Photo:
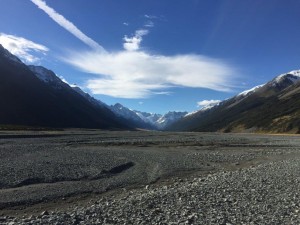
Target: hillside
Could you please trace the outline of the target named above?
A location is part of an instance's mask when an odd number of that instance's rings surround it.
[[[53,79],[47,82],[39,77],[26,65],[0,45],[0,102],[1,106],[0,115],[0,122],[1,126],[20,126],[49,127],[62,128],[66,127],[89,128],[114,129],[128,129],[129,127],[123,123],[107,108],[95,106],[91,102],[75,91],[68,85],[64,83],[59,83],[59,78],[55,79],[55,75],[52,71],[46,70],[51,74]],[[59,84],[58,86],[53,84]]]
[[[201,110],[185,117],[176,123],[167,128],[168,130],[185,131],[190,131],[213,132],[219,131],[224,132],[259,132],[282,133],[300,133],[300,85],[299,81],[300,75],[300,71],[293,71],[278,76],[269,82],[263,85],[261,85],[239,94],[230,99],[226,100],[211,108],[206,110]]]

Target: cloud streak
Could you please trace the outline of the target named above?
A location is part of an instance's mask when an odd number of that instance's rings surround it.
[[[52,18],[57,23],[93,49],[98,51],[78,52],[73,52],[63,58],[65,62],[70,64],[82,71],[89,73],[95,74],[99,77],[86,81],[86,87],[90,89],[94,94],[101,94],[121,98],[137,98],[135,99],[147,98],[153,95],[164,94],[170,94],[169,89],[173,87],[206,88],[219,91],[230,91],[232,87],[231,81],[235,72],[231,66],[219,60],[200,55],[190,54],[168,56],[159,54],[152,54],[141,49],[141,44],[144,36],[149,33],[148,28],[155,26],[151,19],[157,19],[157,17],[152,15],[143,15],[147,20],[142,29],[136,30],[133,36],[124,36],[123,50],[115,52],[108,52],[101,46],[78,29],[75,25],[51,8],[42,0],[30,0],[35,4]]]
[[[77,38],[93,49],[100,52],[106,52],[104,48],[77,28],[74,24],[58,13],[52,8],[47,5],[43,0],[31,0],[32,4],[33,3],[46,13],[52,19],[58,24],[65,29],[75,36]]]
[[[46,54],[46,52],[50,50],[45,46],[33,42],[24,38],[12,35],[4,34],[5,33],[0,33],[0,44],[9,51],[13,54],[17,56],[26,63],[34,63],[39,61],[41,59],[38,57],[33,55],[33,53],[39,53]]]

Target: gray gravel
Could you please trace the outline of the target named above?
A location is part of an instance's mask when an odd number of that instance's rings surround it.
[[[300,163],[299,159],[284,160],[286,161],[273,162],[255,167],[231,172],[220,172],[209,176],[190,179],[173,179],[171,184],[159,186],[154,185],[146,186],[142,189],[138,189],[124,192],[114,196],[100,198],[96,201],[91,201],[89,205],[85,207],[78,207],[62,212],[44,212],[40,215],[21,219],[1,217],[0,221],[4,221],[8,224],[228,224],[300,224],[300,202],[299,198],[300,194],[300,179],[299,175],[300,167]]]
[[[156,133],[151,136],[144,133],[134,133],[126,134],[118,132],[109,134],[103,133],[92,136],[81,136],[73,139],[75,135],[51,138],[47,140],[39,138],[31,149],[15,155],[22,158],[27,154],[39,154],[33,161],[39,160],[42,165],[50,165],[43,172],[32,170],[33,176],[38,177],[32,184],[17,185],[24,173],[11,178],[2,173],[3,180],[0,195],[4,209],[14,203],[24,201],[36,202],[38,198],[61,197],[78,189],[77,195],[83,191],[103,192],[98,187],[122,188],[117,191],[93,197],[85,204],[48,210],[47,209],[37,215],[16,216],[6,215],[0,216],[0,224],[226,224],[300,224],[300,218],[300,175],[300,157],[298,137],[286,136],[227,135],[211,134],[190,134]],[[19,146],[27,142],[34,143],[31,139],[3,139],[0,147],[5,149],[9,146]],[[54,170],[48,171],[54,162],[61,167],[60,172],[63,176],[63,181],[53,181],[47,184],[44,179],[56,178]],[[60,161],[59,155],[54,149],[57,144],[64,150],[61,156],[65,159]],[[134,164],[119,173],[118,167],[129,162]],[[71,162],[82,167],[70,166],[64,161],[73,155]],[[97,174],[96,170],[102,172],[95,179],[91,179],[93,174]],[[86,157],[92,165],[87,171]],[[157,183],[151,183],[162,176],[166,177]],[[13,165],[24,169],[22,162]],[[44,163],[45,158],[52,160],[50,164]],[[34,163],[30,162],[29,167],[39,167]],[[135,188],[128,187],[133,183],[139,186]],[[101,160],[99,164],[93,164],[93,160]],[[9,165],[4,163],[0,165],[4,169]],[[79,172],[86,175],[76,177]],[[42,151],[42,145],[49,148]],[[121,135],[123,144],[119,145]],[[23,193],[32,193],[25,197]],[[75,157],[77,152],[81,157]],[[53,140],[57,141],[51,146]],[[109,135],[101,141],[105,135]],[[48,157],[43,156],[48,153]],[[69,171],[73,171],[70,176]]]

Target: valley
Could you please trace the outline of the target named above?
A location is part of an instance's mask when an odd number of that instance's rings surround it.
[[[142,1],[26,0],[0,0],[0,225],[227,225],[300,225],[300,57],[299,0],[285,1],[264,0],[236,1],[221,0],[217,1],[194,0],[188,1]]]

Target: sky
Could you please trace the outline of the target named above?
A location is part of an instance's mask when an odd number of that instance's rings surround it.
[[[110,105],[120,103],[132,109],[148,112],[163,113],[170,111],[186,111],[190,112],[231,97],[245,90],[267,82],[276,76],[290,71],[300,69],[300,13],[300,0],[153,0],[59,0],[0,0],[0,43],[27,64],[40,65],[52,70],[60,77],[70,84],[75,84],[96,98]]]

